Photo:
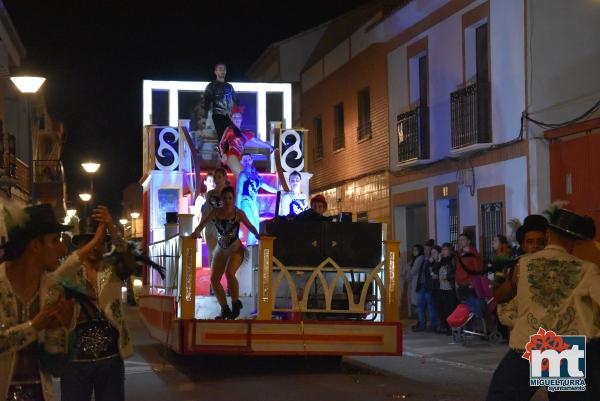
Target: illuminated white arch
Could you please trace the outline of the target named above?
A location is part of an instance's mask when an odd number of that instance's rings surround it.
[[[292,86],[288,83],[263,83],[231,82],[236,92],[256,93],[257,97],[257,128],[259,136],[262,140],[266,139],[267,120],[266,113],[266,96],[268,92],[278,92],[283,94],[283,116],[284,120],[283,128],[290,128],[292,124]],[[173,127],[177,127],[179,110],[178,99],[178,91],[204,91],[209,82],[179,81],[165,81],[143,80],[143,125],[151,125],[152,101],[152,90],[164,90],[169,92],[169,125]]]

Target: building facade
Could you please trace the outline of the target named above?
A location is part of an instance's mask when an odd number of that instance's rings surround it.
[[[381,17],[388,8],[377,1],[352,11],[332,21],[302,72],[302,94],[301,113],[303,126],[309,129],[309,144],[308,151],[309,169],[314,175],[310,183],[311,195],[323,194],[328,201],[328,214],[334,215],[340,212],[352,212],[354,221],[373,221],[387,223],[389,233],[391,219],[389,205],[390,176],[389,171],[388,94],[385,45],[381,41],[380,31],[370,29]]]
[[[390,202],[394,218],[394,236],[402,241],[402,251],[410,250],[413,245],[432,237],[438,243],[450,242],[456,244],[458,234],[464,231],[470,233],[478,248],[489,256],[493,235],[508,234],[507,221],[514,217],[522,219],[529,211],[528,152],[521,129],[521,115],[525,109],[525,2],[521,0],[442,1],[426,15],[417,16],[420,1],[415,1],[390,16],[383,24],[389,30],[396,26],[409,26],[388,42],[387,65],[389,100],[391,193]]]
[[[575,211],[593,216],[600,224],[600,185],[589,185],[598,182],[595,153],[600,125],[600,78],[593,70],[600,60],[599,29],[600,6],[590,1],[532,0],[416,0],[391,3],[373,2],[329,22],[301,74],[301,123],[309,131],[308,152],[311,195],[322,192],[329,202],[329,213],[353,212],[354,220],[388,222],[388,235],[399,240],[406,260],[413,245],[433,237],[437,243],[456,242],[459,233],[468,232],[484,256],[491,254],[491,239],[498,234],[512,234],[507,221],[544,210],[552,200],[565,199]],[[547,123],[538,125],[529,119]]]
[[[8,195],[24,204],[31,202],[51,203],[58,217],[65,216],[65,196],[66,192],[63,168],[60,159],[65,136],[63,123],[52,118],[48,113],[43,92],[43,88],[34,94],[21,94],[10,80],[10,75],[22,65],[26,56],[26,51],[2,1],[0,0],[0,171],[0,186]]]
[[[594,218],[596,225],[600,228],[600,179],[597,152],[600,147],[600,78],[596,67],[600,62],[600,44],[596,38],[600,37],[600,5],[596,2],[578,0],[571,2],[529,0],[527,4],[528,38],[528,113],[531,119],[547,124],[541,125],[528,121],[527,130],[530,140],[528,144],[530,157],[531,207],[533,211],[543,209],[550,201],[561,200],[568,201],[567,208]]]

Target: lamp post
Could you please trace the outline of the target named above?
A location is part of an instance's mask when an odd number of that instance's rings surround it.
[[[131,212],[130,215],[132,219],[132,228],[133,234],[132,232],[132,237],[135,238],[136,232],[136,219],[140,217],[140,213],[136,212]]]
[[[87,232],[88,226],[87,206],[87,202],[91,201],[92,195],[88,193],[80,193],[79,196],[82,201],[84,205],[84,212],[82,216],[82,218],[84,222],[84,230],[86,230]]]
[[[29,167],[29,180],[31,199],[32,203],[34,203],[36,199],[34,186],[33,141],[32,137],[33,135],[31,123],[32,118],[31,113],[31,95],[37,92],[46,80],[44,77],[21,74],[9,77],[20,92],[26,95],[28,135]]]
[[[84,162],[86,163],[81,163],[81,165],[86,173],[89,174],[90,178],[90,194],[94,194],[93,183],[93,177],[96,172],[97,172],[101,165],[101,164],[94,162]]]
[[[128,221],[126,218],[122,218],[118,220],[121,225],[123,230],[123,237],[126,238],[125,233],[126,227],[126,223],[127,225]]]

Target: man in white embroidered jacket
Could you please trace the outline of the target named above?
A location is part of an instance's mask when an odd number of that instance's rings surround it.
[[[3,247],[5,263],[0,264],[0,396],[3,400],[48,401],[52,400],[52,384],[51,377],[40,361],[41,348],[52,354],[67,353],[67,327],[71,325],[73,313],[73,302],[64,299],[58,281],[59,277],[73,274],[80,266],[80,259],[104,236],[105,226],[101,224],[92,244],[71,255],[60,267],[58,262],[66,250],[61,240],[60,232],[71,228],[59,223],[50,205],[44,204],[29,207],[24,210],[12,209],[13,214],[8,214],[8,209],[3,206],[0,210],[11,227],[7,227],[8,241]]]
[[[129,248],[128,243],[121,238],[106,207],[98,206],[102,221],[106,222],[110,237],[94,246],[93,250],[82,261],[83,268],[78,272],[73,282],[62,284],[68,288],[67,292],[74,295],[78,301],[76,307],[75,347],[73,359],[69,364],[61,378],[61,400],[66,401],[90,401],[93,393],[95,401],[121,401],[125,399],[124,384],[124,359],[132,355],[133,349],[128,330],[123,315],[121,299],[121,290],[123,283],[134,271],[136,267],[135,257]],[[73,244],[79,248],[87,246],[94,236],[92,233],[83,233],[73,237]],[[106,245],[110,241],[116,250],[108,255]]]
[[[559,400],[596,401],[600,399],[600,268],[593,263],[582,260],[572,255],[573,249],[578,241],[592,239],[595,235],[595,224],[591,218],[578,215],[565,209],[559,209],[551,216],[547,232],[548,245],[542,251],[520,257],[511,282],[516,291],[517,310],[514,327],[511,332],[509,345],[510,349],[497,368],[492,379],[487,397],[488,401],[529,400],[538,389],[529,383],[530,367],[525,348],[531,336],[536,334],[540,328],[551,330],[557,335],[586,335],[586,391],[549,391],[548,396],[550,401]]]

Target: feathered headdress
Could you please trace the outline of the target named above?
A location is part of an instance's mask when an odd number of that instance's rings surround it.
[[[551,222],[555,221],[556,213],[561,209],[568,204],[568,201],[562,200],[557,200],[553,202],[541,213],[549,220],[547,221]]]
[[[148,257],[142,254],[141,250],[141,246],[139,243],[132,241],[127,241],[129,250],[134,257],[136,264],[138,268],[134,274],[139,276],[141,273],[141,267],[145,265],[156,270],[163,280],[165,279],[166,275],[166,268],[154,262]],[[123,263],[123,262],[120,256],[113,247],[109,253],[105,257],[109,258],[114,264]]]
[[[510,227],[511,231],[509,238],[511,242],[513,242],[517,241],[516,235],[518,230],[522,225],[521,221],[517,218],[513,218],[509,220],[508,225]]]
[[[18,226],[24,226],[28,219],[28,216],[23,207],[12,200],[0,196],[0,237],[7,241],[8,237],[8,232],[9,232]]]

